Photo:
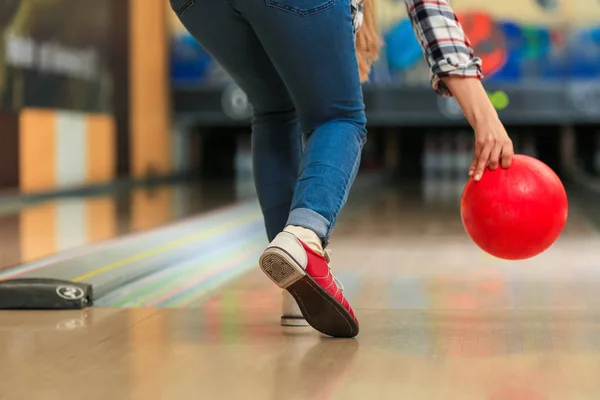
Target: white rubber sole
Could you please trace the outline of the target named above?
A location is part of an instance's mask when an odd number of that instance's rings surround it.
[[[306,276],[305,268],[307,261],[307,256],[305,250],[294,235],[286,232],[282,232],[274,239],[266,250],[260,257],[259,264],[264,273],[276,284],[282,289],[286,289],[299,280]]]
[[[292,317],[282,316],[281,319],[281,326],[292,327],[306,327],[310,326],[304,317]]]

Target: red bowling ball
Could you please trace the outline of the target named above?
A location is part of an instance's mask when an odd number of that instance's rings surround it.
[[[483,250],[496,257],[508,260],[519,260],[534,257],[547,249],[557,240],[565,225],[568,213],[568,202],[565,189],[561,181],[551,168],[537,159],[523,155],[514,155],[511,168],[505,169],[487,170],[478,183],[470,178],[464,189],[461,201],[461,213],[462,221],[468,235]]]

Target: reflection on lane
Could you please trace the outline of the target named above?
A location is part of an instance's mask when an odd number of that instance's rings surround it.
[[[69,197],[33,204],[16,210],[8,208],[0,217],[0,270],[19,264],[32,261],[78,247],[134,232],[151,229],[207,211],[231,204],[239,199],[234,182],[166,185],[135,189],[114,194],[84,197]]]

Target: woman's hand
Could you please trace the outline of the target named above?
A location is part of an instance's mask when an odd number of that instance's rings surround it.
[[[480,180],[487,166],[492,170],[498,167],[509,168],[514,154],[513,145],[490,100],[479,79],[452,75],[442,79],[443,81],[456,99],[475,133],[475,150],[469,173],[476,181]]]
[[[509,168],[514,154],[513,145],[503,125],[497,116],[491,115],[474,126],[475,134],[475,149],[474,156],[469,171],[469,175],[474,177],[476,181],[480,180],[485,170],[486,166],[489,166],[490,170],[494,170],[500,166],[503,168]]]

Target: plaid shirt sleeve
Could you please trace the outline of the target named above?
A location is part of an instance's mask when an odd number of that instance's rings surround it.
[[[447,76],[454,75],[483,78],[481,58],[475,57],[471,45],[447,0],[405,0],[406,8],[416,36],[422,46],[425,58],[430,68],[430,78],[433,89],[442,96],[452,97],[452,94],[440,78]]]

